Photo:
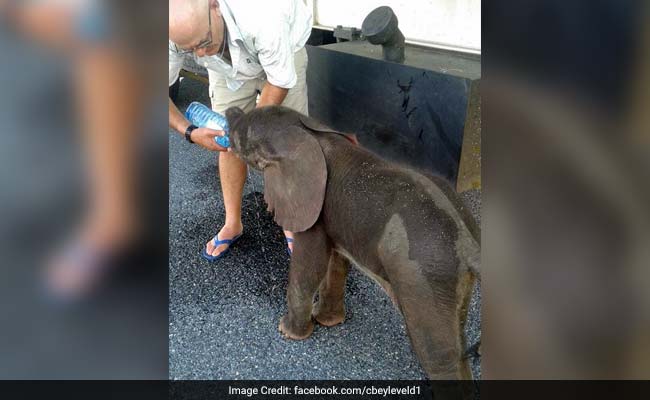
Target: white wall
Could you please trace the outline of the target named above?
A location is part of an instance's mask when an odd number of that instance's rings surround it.
[[[361,28],[362,21],[368,13],[379,6],[390,6],[397,15],[400,28],[408,42],[442,48],[448,48],[473,53],[481,53],[481,0],[306,0],[307,4],[314,9],[314,25],[329,28],[339,25]]]

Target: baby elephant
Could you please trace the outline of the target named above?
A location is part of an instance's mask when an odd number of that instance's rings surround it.
[[[454,192],[441,178],[429,177],[386,161],[357,145],[354,136],[336,132],[305,116],[282,106],[270,106],[256,109],[246,114],[237,107],[226,110],[233,151],[252,167],[263,171],[265,183],[264,195],[270,211],[274,212],[275,221],[285,229],[295,232],[295,245],[290,267],[287,295],[288,312],[280,321],[279,329],[286,337],[298,340],[307,338],[313,331],[315,321],[326,327],[344,322],[344,293],[349,261],[380,284],[403,314],[412,345],[423,368],[431,379],[471,379],[471,373],[464,355],[464,325],[473,284],[480,264],[480,235],[474,221],[461,204]],[[317,304],[312,304],[316,291],[320,294]]]

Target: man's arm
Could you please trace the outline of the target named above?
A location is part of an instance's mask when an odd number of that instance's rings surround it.
[[[260,12],[264,12],[265,23],[257,25],[255,35],[255,44],[259,61],[266,74],[266,80],[257,106],[279,105],[284,101],[289,89],[295,86],[297,79],[290,26],[284,15],[289,11],[280,5],[272,5],[268,2],[263,2],[266,6],[260,5]],[[287,1],[281,4],[286,6]]]
[[[228,149],[218,145],[213,138],[224,135],[224,131],[219,131],[206,128],[197,128],[191,132],[191,138],[193,142],[209,150],[216,151],[228,151]],[[183,136],[186,130],[191,124],[178,109],[171,99],[169,97],[169,126]]]
[[[272,84],[267,81],[262,89],[259,101],[256,107],[260,107],[270,105],[280,105],[284,100],[288,92],[288,89],[281,88]]]
[[[182,134],[189,127],[190,123],[182,114],[178,109],[169,97],[169,126],[178,132]]]

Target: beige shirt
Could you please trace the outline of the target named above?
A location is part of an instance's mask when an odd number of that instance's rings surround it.
[[[228,43],[232,64],[216,55],[203,57],[193,55],[183,55],[178,52],[177,47],[170,40],[169,47],[169,83],[170,87],[177,79],[185,57],[193,57],[197,64],[215,72],[224,77],[229,88],[234,91],[240,88],[244,81],[264,77],[273,85],[289,89],[295,85],[297,78],[294,63],[294,53],[303,48],[310,35],[312,26],[312,13],[302,0],[219,0],[220,7],[228,33]]]

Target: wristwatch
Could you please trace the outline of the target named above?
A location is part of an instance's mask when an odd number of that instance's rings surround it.
[[[193,124],[192,124],[186,129],[184,134],[187,141],[191,143],[194,143],[191,138],[191,134],[193,130],[197,129],[198,127]]]

